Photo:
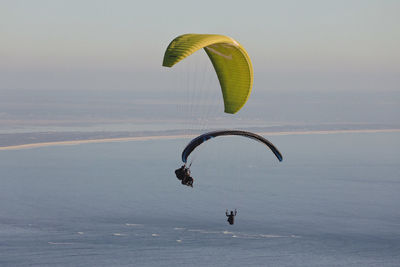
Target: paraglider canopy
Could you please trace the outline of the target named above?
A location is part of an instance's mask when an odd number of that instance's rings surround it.
[[[163,66],[167,67],[171,67],[180,61],[184,59],[198,50],[204,48],[213,65],[219,80],[223,96],[224,102],[225,112],[234,114],[240,110],[247,101],[250,95],[253,83],[253,68],[249,57],[245,49],[236,41],[228,36],[212,34],[185,34],[175,38],[166,49],[163,61]]]
[[[226,136],[235,135],[250,138],[257,141],[262,143],[268,147],[272,151],[279,161],[283,160],[282,154],[280,152],[272,143],[263,137],[254,133],[238,130],[222,130],[220,131],[215,131],[206,133],[199,136],[195,138],[191,141],[189,143],[185,148],[182,153],[182,160],[185,164],[189,156],[194,150],[197,147],[208,140],[220,136]]]

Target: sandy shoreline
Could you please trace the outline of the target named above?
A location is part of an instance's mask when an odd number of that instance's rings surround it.
[[[193,138],[198,135],[169,135],[167,136],[153,136],[131,137],[112,138],[96,139],[65,141],[46,142],[26,144],[7,146],[0,147],[0,151],[9,150],[31,149],[36,148],[52,146],[62,146],[95,143],[123,142],[134,141],[166,140],[177,139],[184,139]],[[353,133],[379,133],[400,132],[400,129],[364,129],[360,130],[321,130],[299,131],[266,132],[258,132],[256,133],[265,136],[272,136],[293,135],[330,134]]]

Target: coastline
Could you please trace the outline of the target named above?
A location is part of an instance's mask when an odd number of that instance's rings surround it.
[[[43,142],[24,144],[5,146],[0,146],[0,151],[15,150],[31,149],[43,147],[56,146],[63,146],[96,143],[126,142],[135,141],[167,140],[180,139],[186,139],[193,138],[197,136],[196,134],[185,135],[181,134],[175,135],[155,135],[149,136],[127,137],[105,138],[94,139],[74,140],[57,141],[49,142]],[[265,131],[257,132],[255,133],[262,135],[273,136],[296,135],[309,135],[332,134],[357,133],[381,133],[400,132],[400,129],[351,129],[347,130],[317,130],[295,131],[266,132]]]

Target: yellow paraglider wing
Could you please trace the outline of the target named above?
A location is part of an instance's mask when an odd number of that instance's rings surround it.
[[[243,47],[233,39],[227,36],[211,34],[184,34],[174,39],[167,48],[164,57],[163,66],[168,67],[172,67],[177,63],[200,49],[204,48],[212,63],[216,72],[220,83],[224,101],[225,112],[234,114],[242,108],[250,95],[253,83],[253,68],[249,56]]]

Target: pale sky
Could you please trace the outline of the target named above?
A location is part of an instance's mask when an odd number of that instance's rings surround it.
[[[304,1],[160,1],[38,0],[34,1],[0,0],[0,90],[13,89],[109,89],[156,90],[165,88],[165,72],[161,66],[164,50],[173,38],[183,33],[214,33],[228,35],[240,42],[247,50],[252,60],[255,72],[255,90],[301,90],[305,89],[320,90],[400,90],[400,1],[382,0]]]

